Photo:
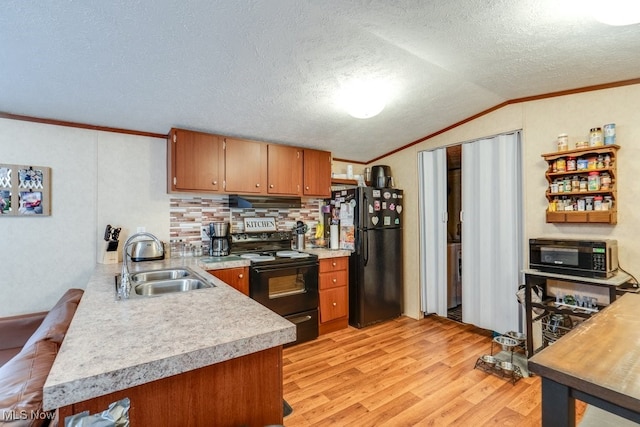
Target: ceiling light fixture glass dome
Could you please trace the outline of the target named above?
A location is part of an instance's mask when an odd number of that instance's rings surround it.
[[[365,119],[373,117],[377,115],[385,108],[386,102],[386,95],[384,87],[381,83],[372,81],[354,81],[342,89],[341,99],[341,103],[349,114],[353,117],[361,119]]]
[[[622,26],[640,23],[640,3],[636,0],[589,0],[586,5],[589,9],[592,15],[597,21],[614,26]]]

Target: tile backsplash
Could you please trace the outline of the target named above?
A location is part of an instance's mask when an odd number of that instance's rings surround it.
[[[254,209],[229,208],[228,196],[217,196],[195,197],[191,196],[179,197],[171,197],[170,202],[170,240],[178,239],[191,244],[208,246],[209,240],[202,231],[210,222],[219,221],[225,221],[231,223],[231,233],[239,233],[244,231],[244,217],[276,217],[277,230],[291,230],[298,220],[303,221],[309,228],[308,235],[315,235],[315,226],[321,218],[320,208],[324,203],[323,199],[316,199],[302,198],[302,208],[276,208]]]

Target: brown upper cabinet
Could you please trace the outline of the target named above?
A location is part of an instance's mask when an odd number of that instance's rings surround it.
[[[304,181],[303,195],[308,196],[331,197],[331,153],[327,151],[308,149],[304,149],[303,157],[304,167],[303,165],[304,176],[303,183]]]
[[[168,140],[168,192],[215,192],[231,194],[244,194],[286,196],[306,196],[329,197],[331,182],[331,156],[330,152],[228,137],[179,129],[171,129]]]
[[[266,166],[267,162],[267,144],[255,141],[230,138],[225,138],[224,156],[225,160],[225,192],[229,193],[248,194],[266,194],[267,172]]]
[[[223,145],[221,139],[216,135],[179,129],[172,129],[169,135],[167,148],[168,162],[168,188],[172,191],[209,191],[217,192],[223,190],[224,165]]]
[[[302,172],[303,164],[303,150],[295,147],[272,144],[268,144],[268,163],[267,167],[268,175],[268,186],[267,193],[275,195],[302,195],[302,182],[303,176]]]

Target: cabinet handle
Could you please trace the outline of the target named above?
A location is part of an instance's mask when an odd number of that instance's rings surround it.
[[[243,279],[244,275],[243,277],[243,274],[239,274],[238,277],[239,279]]]
[[[334,267],[338,264],[335,262],[336,261],[332,262],[332,266]]]
[[[258,182],[255,186],[258,188],[259,186],[260,188],[260,184]]]
[[[337,283],[337,278],[333,278],[332,282],[333,280],[333,283]]]
[[[217,185],[219,183],[217,181],[213,181],[212,183],[213,185]]]
[[[274,188],[274,185],[272,184],[271,183],[270,188]]]
[[[305,189],[308,190],[311,188],[308,186],[306,186]]]
[[[332,305],[335,307],[337,306],[337,303],[335,302],[334,301]]]

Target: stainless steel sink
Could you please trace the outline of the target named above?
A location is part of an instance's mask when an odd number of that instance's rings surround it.
[[[180,268],[174,269],[164,269],[144,271],[130,274],[130,281],[133,283],[139,283],[151,281],[164,280],[177,279],[186,277],[190,276],[190,272],[186,269]]]
[[[133,286],[133,290],[137,295],[146,296],[162,295],[163,294],[189,291],[197,289],[210,288],[215,286],[212,284],[196,278],[179,278],[181,279],[162,280],[150,281]]]
[[[129,276],[131,287],[130,297],[149,297],[172,293],[189,291],[216,287],[211,281],[187,267],[181,268],[169,268],[154,270],[141,271],[133,273]],[[120,282],[120,275],[116,275],[116,289],[118,289]]]

